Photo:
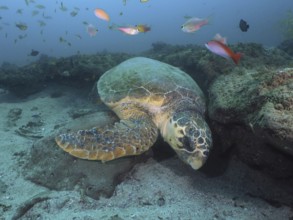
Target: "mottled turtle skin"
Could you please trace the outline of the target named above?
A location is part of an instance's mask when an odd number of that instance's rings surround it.
[[[160,133],[164,139],[173,148],[180,158],[194,169],[199,169],[207,159],[209,151],[212,145],[212,141],[210,129],[204,119],[204,114],[206,107],[203,93],[195,82],[190,76],[179,69],[170,65],[150,59],[141,57],[137,57],[128,60],[109,70],[100,78],[97,84],[98,92],[102,101],[111,109],[114,111],[121,120],[112,126],[103,128],[95,127],[88,130],[81,130],[74,133],[62,134],[56,137],[57,144],[65,151],[76,157],[85,159],[107,161],[126,156],[133,155],[138,155],[148,150],[154,143]]]

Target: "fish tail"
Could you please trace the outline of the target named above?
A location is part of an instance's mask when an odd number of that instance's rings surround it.
[[[232,57],[233,60],[235,64],[239,64],[238,63],[242,55],[241,53],[235,53]]]

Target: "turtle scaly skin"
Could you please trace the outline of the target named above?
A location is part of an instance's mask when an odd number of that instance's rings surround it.
[[[82,130],[72,133],[66,134],[62,134],[56,137],[57,144],[64,150],[74,156],[85,159],[107,161],[125,156],[138,155],[148,150],[155,142],[160,132],[164,139],[175,151],[181,160],[188,164],[194,169],[199,169],[207,159],[209,151],[212,145],[212,141],[210,129],[204,119],[204,115],[206,108],[204,97],[202,92],[198,86],[190,76],[177,68],[161,62],[146,58],[138,57],[127,60],[108,71],[100,78],[97,85],[99,94],[102,100],[108,107],[114,111],[121,120],[110,127],[98,128],[94,128],[87,130]]]

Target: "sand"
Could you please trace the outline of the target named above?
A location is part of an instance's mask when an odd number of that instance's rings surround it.
[[[10,94],[2,93],[0,97],[0,134],[1,138],[0,149],[0,220],[21,219],[82,219],[86,220],[97,219],[113,220],[130,219],[171,219],[217,219],[293,219],[293,209],[286,206],[274,206],[263,199],[253,195],[258,186],[268,180],[260,173],[251,169],[236,159],[232,159],[227,169],[222,175],[211,177],[200,171],[195,171],[183,164],[176,156],[162,161],[157,161],[151,158],[144,163],[136,164],[126,176],[121,183],[117,185],[113,194],[110,198],[102,197],[97,201],[82,194],[80,190],[64,191],[54,191],[33,183],[25,179],[22,173],[22,167],[24,163],[22,155],[28,155],[33,144],[38,138],[34,138],[20,135],[16,130],[24,126],[33,118],[39,123],[32,134],[40,137],[48,135],[53,131],[55,126],[72,120],[68,112],[87,104],[86,92],[64,86],[50,85],[41,92],[24,99],[19,99]],[[21,108],[21,114],[12,119],[9,110]],[[62,91],[63,95],[57,98],[51,96],[55,91]]]

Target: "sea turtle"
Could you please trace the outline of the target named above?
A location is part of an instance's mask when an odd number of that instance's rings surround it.
[[[101,99],[108,107],[114,111],[121,120],[110,127],[97,128],[97,127],[87,130],[81,130],[74,133],[62,134],[56,137],[57,144],[65,151],[76,157],[91,160],[109,161],[120,157],[132,155],[138,155],[148,150],[154,143],[160,133],[166,142],[168,142],[182,160],[188,164],[194,169],[199,169],[207,159],[209,151],[212,145],[212,141],[210,129],[204,119],[204,115],[206,107],[203,93],[195,82],[189,75],[177,68],[172,66],[152,59],[140,57],[136,57],[125,61],[104,73],[100,78],[97,84],[98,93]]]

